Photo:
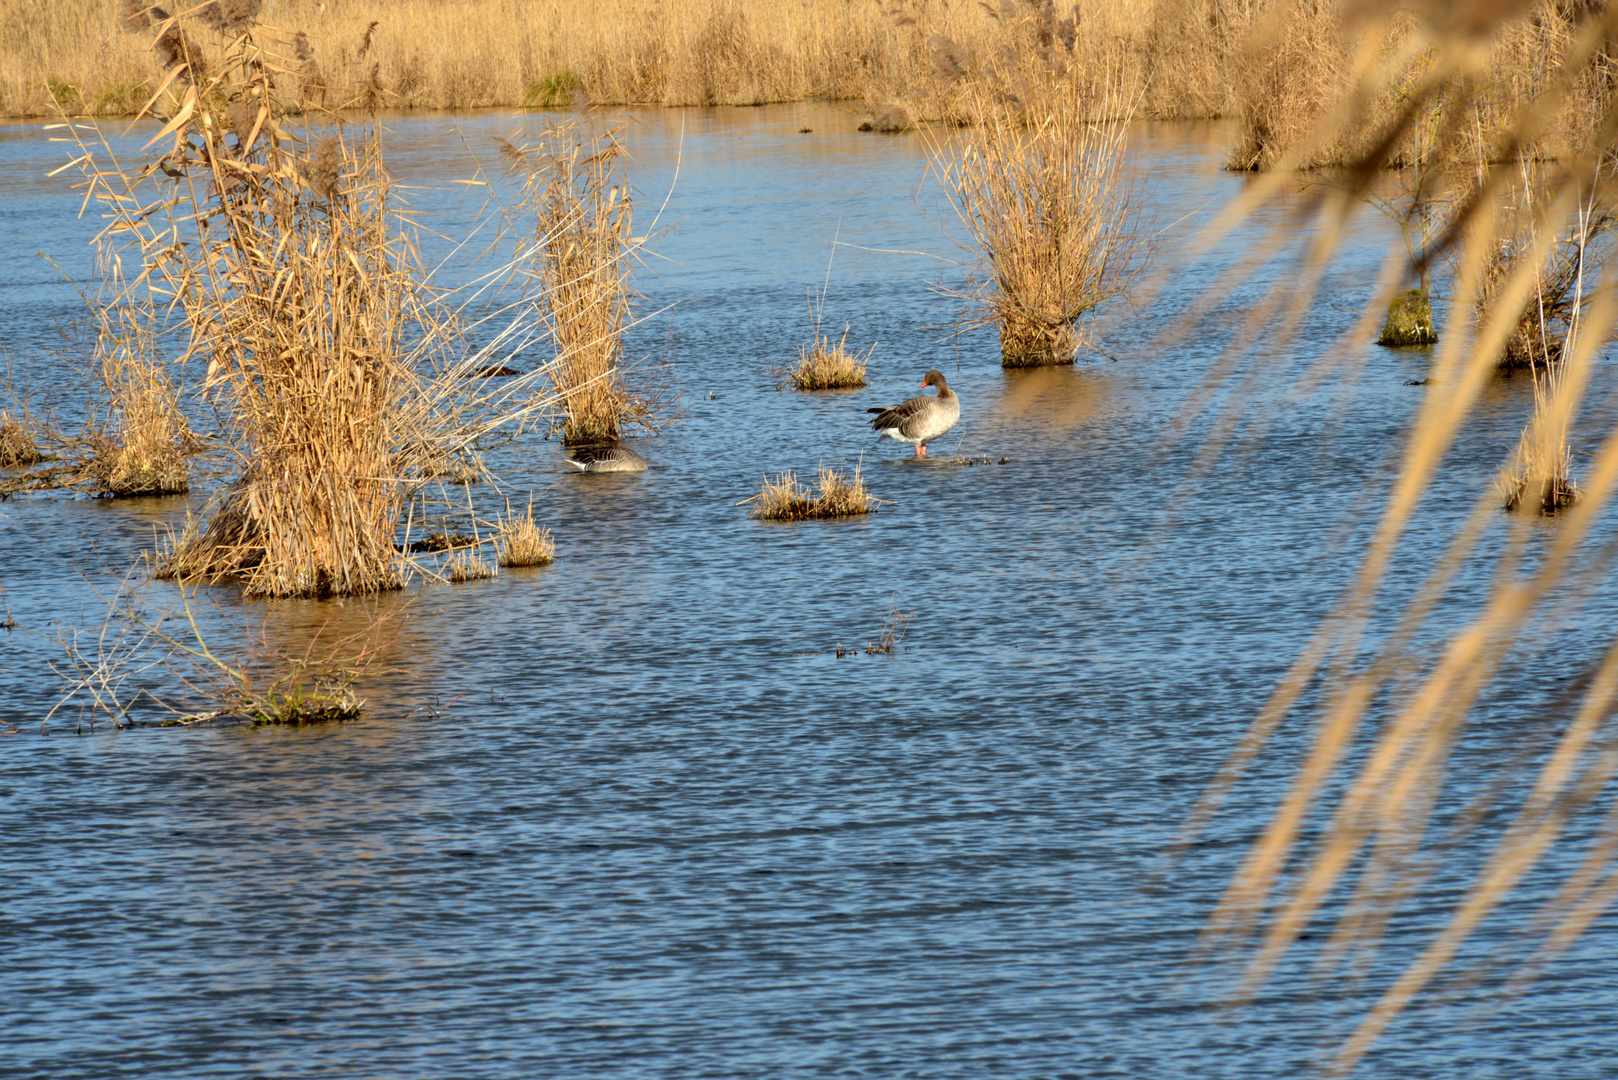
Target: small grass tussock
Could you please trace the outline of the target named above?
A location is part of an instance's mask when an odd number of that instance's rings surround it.
[[[458,584],[470,581],[493,579],[497,573],[496,568],[480,557],[475,550],[464,550],[452,556],[444,568],[443,574],[450,582]]]
[[[779,373],[778,389],[790,385],[799,390],[806,391],[861,388],[867,385],[865,377],[870,356],[874,351],[874,343],[863,353],[852,352],[846,345],[848,331],[846,327],[843,337],[834,344],[828,337],[816,336],[813,345],[801,348],[799,361],[796,367]]]
[[[766,475],[760,493],[742,502],[754,504],[749,516],[755,519],[788,521],[838,518],[875,512],[881,501],[870,495],[857,465],[851,477],[842,470],[823,465],[818,470],[816,491],[799,484],[795,472],[787,472],[772,479]]]
[[[1080,321],[1107,301],[1125,294],[1147,271],[1155,249],[1152,235],[1142,222],[1133,187],[1124,170],[1125,122],[1095,124],[1091,116],[1133,111],[1108,88],[1100,100],[1068,83],[1058,83],[1039,101],[1040,111],[1029,114],[1030,101],[1020,98],[1009,103],[981,86],[967,90],[962,101],[973,126],[950,137],[930,132],[926,137],[933,166],[959,224],[958,243],[974,257],[965,288],[944,284],[938,289],[967,303],[966,326],[994,326],[1000,333],[1002,364],[1010,368],[1072,363],[1083,342]]]
[[[523,97],[523,104],[528,107],[543,108],[565,107],[574,104],[577,78],[572,71],[562,70],[542,78],[529,86]]]
[[[7,411],[0,411],[0,468],[15,468],[29,466],[46,460],[46,456],[39,447],[33,431],[24,419],[19,419]]]
[[[555,544],[549,529],[539,527],[534,523],[531,505],[521,517],[509,516],[499,524],[499,533],[496,540],[497,563],[503,567],[529,567],[549,565],[555,559]]]

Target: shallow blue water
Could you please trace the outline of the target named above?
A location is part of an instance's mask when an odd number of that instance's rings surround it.
[[[1285,256],[1306,191],[1288,195],[1200,258],[1187,241],[1245,182],[1217,171],[1229,131],[1201,126],[1141,126],[1132,149],[1177,270],[1147,307],[1111,311],[1101,327],[1110,352],[1067,370],[1003,373],[990,332],[951,335],[955,311],[928,283],[960,280],[916,140],[860,135],[838,108],[789,107],[621,113],[646,214],[668,197],[646,272],[632,352],[672,364],[687,408],[681,423],[637,445],[654,467],[642,476],[574,476],[553,443],[530,439],[495,455],[503,492],[553,529],[562,559],[552,567],[372,602],[259,603],[214,589],[200,618],[225,641],[244,620],[295,650],[326,620],[347,628],[407,601],[360,722],[307,730],[88,730],[70,710],[39,724],[59,695],[57,635],[104,622],[103,592],[188,502],[28,498],[0,504],[0,584],[19,629],[0,637],[0,716],[22,733],[0,737],[0,936],[1,1074],[35,1076],[1294,1077],[1307,1070],[1444,918],[1465,876],[1449,873],[1394,926],[1386,955],[1365,983],[1310,984],[1305,955],[1242,1011],[1219,1011],[1231,970],[1185,966],[1206,916],[1289,774],[1304,729],[1286,731],[1199,847],[1170,867],[1161,854],[1198,794],[1348,580],[1421,394],[1426,354],[1334,342],[1351,327],[1394,234],[1367,216],[1290,351],[1258,349],[1238,387],[1204,383],[1249,303],[1288,271],[1280,260],[1225,296],[1194,335],[1165,342],[1168,320],[1235,260],[1269,243]],[[1523,998],[1493,1011],[1480,991],[1435,998],[1406,1015],[1368,1061],[1364,1075],[1412,1077],[1610,1077],[1618,1060],[1610,920]],[[74,193],[39,176],[62,158],[34,128],[0,128],[0,340],[33,386],[71,385],[44,350],[78,301],[36,249],[87,276]],[[1482,773],[1507,761],[1618,612],[1618,594],[1600,580],[1561,625],[1537,627],[1456,764]],[[1400,551],[1387,602],[1409,596],[1518,436],[1530,390],[1523,379],[1493,386]],[[469,220],[477,200],[449,184],[531,118],[474,114],[391,120],[390,161],[451,223]],[[884,507],[867,520],[770,525],[740,507],[766,473],[856,460]],[[815,396],[775,391],[767,369],[790,362],[811,331],[803,294],[823,280],[838,237],[824,319],[875,350],[867,390]],[[906,397],[935,365],[963,397],[963,421],[932,453],[986,455],[996,464],[954,468],[869,437],[864,408]],[[1439,607],[1440,630],[1472,610],[1493,568],[1470,565]],[[877,637],[890,607],[915,614],[896,653],[835,655]],[[1513,949],[1513,908],[1481,934],[1468,960]],[[1336,369],[1318,388],[1296,377],[1323,352]]]

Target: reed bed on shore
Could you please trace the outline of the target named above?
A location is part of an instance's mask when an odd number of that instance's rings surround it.
[[[1552,21],[1540,4],[1515,3],[1458,18],[1436,3],[1397,14],[1370,2],[1345,5],[1366,41],[1403,40],[1401,47],[1358,54],[1349,88],[1359,104],[1397,96],[1407,106],[1369,139],[1364,109],[1336,106],[1313,118],[1282,161],[1297,163],[1323,147],[1347,147],[1351,158],[1336,187],[1320,192],[1304,254],[1264,311],[1288,326],[1311,305],[1363,199],[1399,147],[1418,148],[1454,208],[1408,257],[1391,257],[1366,316],[1319,360],[1322,373],[1369,336],[1398,283],[1451,259],[1444,335],[1432,351],[1430,383],[1403,445],[1400,463],[1354,576],[1237,744],[1181,834],[1182,844],[1198,834],[1253,763],[1288,722],[1310,726],[1291,751],[1294,779],[1243,856],[1205,929],[1201,954],[1235,961],[1227,1001],[1250,1002],[1268,981],[1301,959],[1324,983],[1349,976],[1368,980],[1375,1001],[1330,1056],[1325,1075],[1351,1073],[1405,1011],[1427,994],[1483,987],[1518,993],[1618,899],[1618,819],[1608,804],[1618,773],[1618,633],[1592,643],[1566,673],[1565,687],[1512,731],[1521,756],[1466,755],[1491,693],[1516,691],[1513,661],[1542,642],[1595,582],[1610,580],[1616,557],[1605,528],[1618,487],[1618,430],[1590,418],[1580,437],[1589,448],[1581,478],[1571,477],[1570,446],[1600,352],[1618,328],[1618,293],[1605,277],[1573,286],[1560,348],[1536,347],[1536,393],[1522,442],[1504,460],[1506,495],[1526,509],[1563,511],[1543,528],[1526,516],[1501,517],[1502,490],[1479,484],[1468,515],[1408,601],[1390,609],[1387,588],[1402,569],[1397,554],[1441,468],[1476,414],[1510,340],[1558,267],[1569,220],[1579,236],[1615,197],[1607,173],[1618,103],[1589,94],[1608,74],[1618,10],[1568,6]],[[1499,139],[1480,153],[1498,97],[1496,58],[1533,34],[1546,41],[1551,75],[1524,92]],[[1534,198],[1520,198],[1522,168],[1598,101],[1584,138],[1534,180]],[[1513,904],[1527,908],[1511,946],[1458,969],[1473,933],[1508,916]],[[1281,191],[1288,179],[1278,171],[1255,179],[1213,230],[1221,236]],[[1471,882],[1436,927],[1424,889],[1453,871]],[[1491,584],[1462,619],[1444,604],[1463,571]],[[1234,385],[1248,336],[1242,333],[1220,368]],[[1424,50],[1415,69],[1409,47],[1418,40]],[[1505,156],[1507,168],[1477,168]]]
[[[1081,0],[1072,6],[1025,0],[975,4],[922,0],[810,0],[766,13],[733,0],[554,0],[541,9],[515,8],[504,0],[399,0],[382,9],[316,0],[264,0],[263,23],[286,31],[288,80],[295,106],[319,109],[545,107],[609,103],[705,105],[829,99],[854,102],[893,131],[931,120],[962,120],[957,83],[995,69],[1012,77],[995,85],[1003,100],[1026,98],[1057,53],[1070,60],[1063,77],[1098,104],[1121,104],[1093,95],[1103,85],[1128,87],[1136,115],[1158,118],[1241,117],[1243,131],[1229,158],[1233,169],[1344,162],[1376,150],[1392,161],[1409,161],[1447,120],[1410,129],[1398,119],[1411,106],[1447,117],[1456,99],[1467,98],[1465,143],[1492,153],[1513,124],[1517,102],[1557,77],[1589,5],[1542,2],[1509,6],[1532,14],[1488,35],[1488,53],[1470,86],[1418,96],[1433,36],[1417,16],[1366,20],[1354,1],[1276,0],[1244,5],[1211,0]],[[72,115],[132,116],[157,88],[144,54],[151,43],[120,33],[117,4],[40,0],[30,18],[0,23],[0,115],[52,115],[57,102]],[[1579,65],[1557,113],[1536,123],[1534,153],[1556,157],[1587,141],[1614,88],[1604,70]],[[1369,96],[1355,94],[1357,70],[1392,57],[1396,74]],[[1331,142],[1311,138],[1327,114],[1347,109],[1357,116],[1351,125],[1334,125]],[[1382,145],[1394,129],[1412,137]],[[195,37],[209,45],[210,27]]]

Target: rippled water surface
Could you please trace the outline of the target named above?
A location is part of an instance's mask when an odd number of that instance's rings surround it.
[[[956,311],[929,283],[960,281],[918,141],[858,134],[840,109],[780,108],[622,113],[645,223],[664,201],[631,352],[673,365],[686,413],[665,435],[636,443],[653,467],[641,476],[574,476],[554,443],[529,439],[497,455],[503,495],[532,503],[560,546],[555,566],[368,603],[258,603],[215,589],[200,617],[223,633],[246,620],[283,648],[400,607],[364,720],[306,730],[81,728],[70,712],[39,724],[59,695],[57,635],[100,626],[122,570],[188,502],[21,498],[0,505],[0,585],[19,628],[0,637],[0,716],[22,733],[0,737],[1,1074],[41,1076],[1295,1077],[1305,1073],[1446,915],[1462,876],[1409,905],[1366,983],[1312,984],[1305,954],[1243,1011],[1219,1011],[1230,971],[1186,966],[1199,927],[1289,774],[1304,729],[1286,733],[1196,850],[1170,867],[1160,855],[1194,800],[1347,581],[1422,394],[1428,355],[1338,340],[1352,325],[1395,233],[1364,216],[1290,351],[1258,349],[1230,385],[1211,376],[1249,303],[1291,272],[1280,257],[1305,234],[1302,188],[1199,256],[1189,240],[1245,183],[1219,170],[1228,129],[1142,125],[1131,150],[1175,271],[1150,303],[1112,310],[1101,327],[1110,353],[1068,369],[1003,373],[990,332],[951,333]],[[1616,928],[1607,921],[1525,996],[1502,1006],[1464,988],[1409,1012],[1367,1062],[1366,1076],[1609,1078],[1618,1062]],[[0,128],[0,337],[27,388],[69,410],[73,375],[46,351],[70,339],[92,231],[65,180],[43,178],[64,156],[33,126]],[[1493,386],[1398,554],[1390,601],[1411,594],[1516,439],[1530,396],[1523,380]],[[1518,725],[1556,695],[1618,603],[1601,581],[1520,651],[1509,687],[1487,699],[1457,771],[1514,754]],[[475,114],[391,121],[390,163],[451,233],[477,210],[478,193],[452,184],[533,117]],[[761,524],[741,507],[765,473],[861,458],[881,512],[853,521]],[[776,390],[766,369],[789,362],[810,334],[804,291],[823,278],[837,236],[825,321],[874,351],[868,389],[817,396]],[[932,453],[989,457],[973,468],[910,460],[908,446],[872,439],[864,409],[912,395],[927,368],[942,368],[963,399],[963,421]],[[1439,624],[1471,611],[1493,568],[1469,566],[1439,606]],[[835,654],[875,639],[891,607],[915,615],[892,655]],[[1161,333],[1194,296],[1215,306],[1193,335],[1170,341]],[[1464,961],[1510,946],[1520,907],[1487,928]],[[1238,258],[1278,256],[1234,284],[1220,277]]]

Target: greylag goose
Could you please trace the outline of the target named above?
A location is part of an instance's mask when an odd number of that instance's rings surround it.
[[[957,424],[960,414],[959,397],[950,390],[942,373],[935,369],[927,372],[921,384],[923,388],[933,386],[937,388],[937,396],[920,395],[893,406],[867,410],[879,414],[871,423],[872,429],[895,440],[909,442],[915,446],[915,457],[926,457],[926,442],[942,436]]]
[[[647,463],[643,457],[631,449],[617,445],[590,445],[571,448],[569,452],[568,462],[586,473],[631,472],[640,472],[647,470]]]

